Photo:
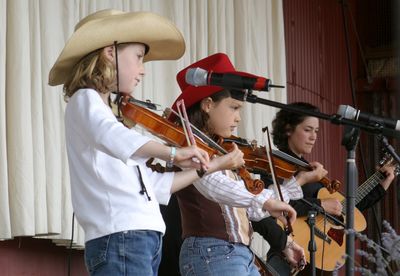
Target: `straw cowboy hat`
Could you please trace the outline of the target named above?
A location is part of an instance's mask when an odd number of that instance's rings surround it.
[[[101,48],[112,45],[116,40],[117,43],[138,42],[147,45],[148,51],[143,61],[160,60],[170,60],[180,58],[184,53],[185,49],[185,45],[183,37],[181,33],[171,21],[159,15],[149,12],[125,12],[117,10],[108,9],[96,12],[82,19],[75,27],[75,31],[67,42],[60,55],[50,71],[49,76],[49,85],[58,85],[64,83],[74,67],[81,58],[94,51]]]
[[[177,75],[177,81],[182,92],[175,101],[172,106],[172,110],[177,111],[176,104],[179,100],[184,99],[185,107],[188,109],[195,104],[199,102],[203,99],[208,97],[224,89],[223,87],[210,85],[196,87],[191,85],[186,82],[186,72],[191,68],[200,68],[205,70],[209,72],[220,73],[233,73],[237,75],[248,77],[256,77],[256,76],[245,72],[241,72],[237,71],[226,54],[222,53],[216,53],[192,64],[180,71]],[[170,113],[168,120],[174,120],[176,117],[174,113]]]

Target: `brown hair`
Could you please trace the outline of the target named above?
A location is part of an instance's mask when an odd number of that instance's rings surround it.
[[[188,109],[188,113],[189,121],[197,128],[202,131],[206,134],[210,136],[212,136],[214,132],[214,130],[210,128],[209,123],[208,125],[209,117],[208,113],[204,112],[202,108],[201,109],[201,104],[202,100]],[[234,92],[226,89],[224,89],[210,96],[210,98],[214,101],[212,102],[218,103],[224,99],[230,97],[237,98],[233,96]]]

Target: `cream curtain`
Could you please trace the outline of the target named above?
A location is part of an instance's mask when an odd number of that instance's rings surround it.
[[[129,11],[147,10],[155,12],[170,18],[184,34],[187,48],[185,55],[178,61],[149,62],[146,66],[146,78],[134,95],[139,99],[149,99],[166,107],[170,105],[180,92],[175,80],[176,73],[189,64],[210,54],[221,52],[227,53],[238,70],[245,71],[271,78],[275,84],[286,84],[282,2],[274,0],[88,0],[43,0],[39,1],[17,0],[0,0],[0,159],[0,239],[11,239],[17,236],[32,236],[52,239],[58,244],[67,244],[72,234],[72,210],[70,201],[69,178],[64,136],[63,114],[65,106],[62,95],[62,87],[47,86],[48,72],[80,18],[95,11],[106,8],[113,8]],[[249,104],[245,106],[242,118],[242,123],[238,133],[241,137],[254,138],[263,143],[261,128],[269,124],[276,111],[271,107]],[[275,90],[268,92],[254,92],[261,97],[286,103],[286,89]],[[75,222],[74,241],[75,246],[83,246],[83,232]],[[255,249],[261,253],[265,248],[258,236],[254,242]]]

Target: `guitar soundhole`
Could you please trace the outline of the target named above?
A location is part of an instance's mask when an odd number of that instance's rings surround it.
[[[330,237],[334,240],[335,240],[341,247],[343,243],[344,231],[345,230],[341,229],[330,228],[327,234],[328,234],[329,238]]]

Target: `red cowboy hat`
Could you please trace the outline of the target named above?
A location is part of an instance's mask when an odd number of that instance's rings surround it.
[[[172,106],[172,110],[177,111],[176,104],[179,100],[183,99],[185,104],[186,109],[188,109],[195,104],[203,99],[212,95],[224,89],[223,87],[210,85],[202,86],[194,86],[187,83],[185,79],[187,70],[191,68],[195,68],[199,67],[209,72],[222,73],[234,73],[238,75],[249,77],[256,77],[256,76],[243,72],[236,71],[228,56],[222,53],[216,53],[192,64],[180,71],[177,75],[177,81],[179,85],[182,92],[175,101]],[[172,112],[169,117],[169,120],[174,120],[176,117]]]

